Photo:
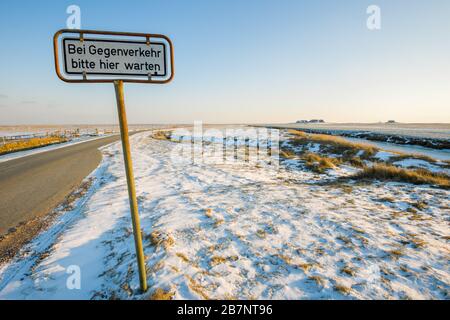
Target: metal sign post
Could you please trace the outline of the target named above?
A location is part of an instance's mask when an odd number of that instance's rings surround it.
[[[127,120],[125,108],[123,82],[164,84],[170,82],[174,76],[173,55],[173,46],[171,42],[166,36],[151,34],[86,30],[67,30],[59,30],[53,38],[56,73],[62,81],[74,83],[101,83],[114,82],[120,128],[131,215],[133,228],[141,291],[145,292],[147,288],[146,270],[135,185],[132,163]],[[58,43],[61,34],[76,34],[76,37],[65,37]],[[63,62],[63,73],[60,67],[60,61]],[[95,38],[85,36],[94,34]],[[150,42],[154,37],[158,40]],[[63,50],[58,50],[60,45]]]
[[[117,104],[123,153],[125,168],[128,189],[129,201],[131,213],[135,244],[138,265],[140,284],[141,289],[144,293],[147,289],[147,284],[145,262],[139,216],[137,198],[136,199],[135,185],[129,140],[128,127],[124,101],[123,81],[119,80],[114,82]]]

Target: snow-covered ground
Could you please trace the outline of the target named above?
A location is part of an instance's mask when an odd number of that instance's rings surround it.
[[[159,288],[171,293],[175,299],[233,298],[248,299],[448,299],[450,290],[449,245],[450,191],[401,183],[329,183],[336,176],[348,174],[349,168],[338,168],[325,175],[299,169],[295,160],[282,160],[277,170],[263,166],[228,162],[188,163],[174,161],[172,150],[181,144],[151,138],[148,131],[131,136],[132,153],[148,274],[149,294]],[[115,143],[102,149],[104,157],[100,166],[91,176],[95,181],[90,192],[77,203],[74,210],[62,214],[52,227],[34,240],[9,264],[0,267],[0,299],[67,299],[144,298],[149,295],[139,295],[131,221],[120,144]],[[67,282],[75,265],[81,272],[81,289],[68,289]]]

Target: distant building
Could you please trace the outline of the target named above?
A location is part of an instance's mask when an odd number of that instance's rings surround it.
[[[387,123],[390,124],[396,123],[396,121],[394,120],[388,120]]]
[[[299,120],[295,122],[297,123],[324,123],[326,122],[322,119],[313,119],[311,120]]]

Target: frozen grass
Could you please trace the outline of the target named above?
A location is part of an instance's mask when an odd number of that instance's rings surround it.
[[[398,154],[394,156],[389,159],[389,162],[392,163],[403,160],[408,159],[413,159],[422,160],[431,163],[435,163],[436,161],[437,160],[433,158],[425,155],[413,154],[398,153]]]
[[[172,300],[174,295],[174,292],[168,291],[166,291],[160,288],[157,288],[151,295],[149,298],[149,300]]]
[[[287,130],[286,141],[282,146],[280,154],[282,158],[289,159],[300,159],[305,161],[306,167],[314,172],[322,174],[329,173],[338,167],[343,168],[343,164],[363,170],[354,176],[356,178],[378,179],[388,181],[397,181],[418,184],[430,184],[448,189],[449,179],[448,162],[438,162],[431,157],[425,155],[421,155],[401,153],[390,153],[390,157],[382,158],[378,157],[380,150],[370,145],[362,143],[355,143],[348,141],[341,137],[322,134],[311,134],[296,130]]]
[[[280,151],[280,155],[282,158],[289,159],[294,159],[296,156],[294,152],[288,149],[283,149]]]
[[[363,168],[365,165],[364,161],[372,158],[379,150],[369,144],[355,143],[348,141],[343,138],[324,134],[310,134],[296,130],[288,130],[288,144],[283,145],[280,152],[281,157],[287,159],[293,159],[298,158],[304,160],[306,167],[315,172],[322,174],[326,173],[328,169],[332,169],[337,167],[342,164],[346,163],[357,168]]]
[[[25,140],[16,141],[10,142],[0,145],[0,155],[18,151],[26,150],[41,147],[47,146],[53,144],[66,142],[68,139],[61,137],[44,137],[42,138],[33,138]]]
[[[171,140],[171,132],[169,131],[157,131],[153,133],[151,137],[154,139],[159,140]]]
[[[293,139],[291,141],[294,146],[299,144],[303,144],[311,142],[317,143],[321,144],[321,150],[328,153],[332,153],[336,154],[341,155],[345,158],[351,158],[361,151],[363,151],[361,157],[366,158],[374,156],[378,150],[377,148],[368,144],[358,143],[354,143],[340,137],[330,135],[320,134],[308,134],[304,132],[296,130],[289,130],[288,132],[293,135]]]
[[[169,234],[164,234],[159,231],[156,230],[151,233],[147,239],[149,239],[152,245],[156,247],[162,247],[166,250],[168,250],[174,244],[174,240],[172,236]]]
[[[328,169],[330,169],[335,167],[341,162],[337,158],[333,158],[321,156],[315,153],[306,153],[303,157],[306,163],[306,166],[313,171],[319,173],[323,173]]]
[[[442,173],[434,173],[425,169],[406,169],[400,168],[387,164],[374,164],[373,166],[364,168],[363,170],[352,177],[356,179],[370,179],[394,181],[404,182],[416,184],[428,184],[441,187],[446,189],[450,187],[450,177]]]
[[[353,166],[359,168],[364,168],[365,166],[365,165],[364,161],[360,158],[355,156],[349,159],[348,158],[348,163]]]

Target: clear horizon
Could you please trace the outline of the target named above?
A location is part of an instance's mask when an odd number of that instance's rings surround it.
[[[28,126],[33,127],[56,126],[118,126],[118,123],[20,123],[18,124],[0,124],[0,127],[24,127]],[[203,125],[277,125],[296,124],[294,120],[294,122],[232,122],[226,123],[202,122]],[[138,122],[131,122],[127,123],[131,126],[146,125],[193,125],[194,121],[192,122],[160,122],[148,123],[144,122],[140,123]],[[325,125],[369,125],[384,124],[388,125],[387,121],[381,121],[377,122],[328,122],[322,123]],[[392,125],[449,125],[450,127],[450,122],[405,122],[397,121]],[[299,123],[299,125],[308,125],[308,123],[304,123]],[[313,125],[320,125],[320,123],[309,123]]]
[[[327,123],[377,123],[395,119],[398,123],[450,123],[450,41],[449,29],[450,2],[437,0],[429,1],[346,1],[329,0],[315,1],[227,1],[219,2],[197,1],[190,3],[182,1],[132,1],[111,4],[107,1],[21,1],[0,3],[0,23],[3,44],[0,53],[0,125],[68,125],[72,124],[105,125],[117,123],[113,85],[83,84],[65,84],[56,77],[53,64],[52,36],[58,30],[66,27],[67,7],[73,3],[81,8],[82,29],[160,33],[169,36],[175,44],[175,79],[170,85],[124,85],[129,124],[154,124],[193,123],[196,119],[210,124],[265,123],[290,123],[303,119],[323,118]],[[371,31],[366,28],[367,7],[373,3],[381,8],[381,30]]]

